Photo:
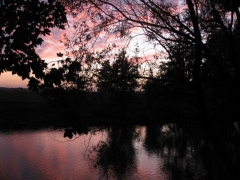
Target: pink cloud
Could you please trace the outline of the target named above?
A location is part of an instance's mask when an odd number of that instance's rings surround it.
[[[63,34],[66,32],[63,30],[61,30],[54,28],[49,36],[42,37],[44,41],[42,45],[36,48],[36,51],[42,59],[47,61],[47,62],[55,60],[59,59],[58,58],[56,54],[59,52],[64,52],[64,47],[63,43],[60,43],[60,40],[63,39]]]

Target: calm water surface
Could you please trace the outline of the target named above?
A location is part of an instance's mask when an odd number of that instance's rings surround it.
[[[216,153],[211,143],[202,130],[195,127],[179,127],[173,124],[159,125],[130,127],[90,128],[87,134],[75,135],[70,139],[64,136],[65,129],[21,130],[23,131],[0,132],[0,179],[8,180],[34,180],[32,179],[50,180],[55,179],[59,180],[64,179],[89,180],[104,179],[149,180],[190,180],[229,179],[228,174],[220,158],[216,156]],[[237,161],[240,157],[238,151],[230,147],[229,152]]]
[[[47,130],[0,133],[0,179],[42,179],[81,179],[83,180],[108,179],[106,178],[115,179],[121,178],[126,179],[168,179],[167,173],[162,170],[163,159],[156,155],[147,152],[143,145],[145,133],[145,126],[136,128],[138,134],[141,134],[135,139],[130,139],[130,147],[132,144],[132,149],[122,149],[120,154],[113,154],[118,152],[111,152],[111,149],[106,150],[113,155],[119,156],[124,154],[127,157],[118,157],[127,162],[112,162],[112,164],[107,164],[103,161],[109,161],[109,157],[96,157],[101,156],[98,151],[105,145],[108,138],[109,130],[98,131],[87,135],[75,136],[71,140],[63,137],[64,130],[55,130],[47,129]],[[119,172],[121,177],[114,175],[116,169],[122,172]],[[108,168],[108,172],[105,172],[104,168]],[[131,151],[129,155],[126,152]],[[129,144],[128,142],[124,142],[122,143]],[[123,147],[115,147],[119,149]],[[108,167],[103,167],[105,165]]]

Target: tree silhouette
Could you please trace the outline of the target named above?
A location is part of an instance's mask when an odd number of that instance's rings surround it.
[[[0,58],[0,74],[6,71],[10,71],[14,74],[16,74],[24,79],[31,79],[29,86],[36,88],[37,84],[34,80],[38,79],[42,79],[44,75],[44,70],[47,66],[46,62],[39,57],[35,50],[36,47],[42,44],[43,40],[41,37],[44,36],[49,35],[53,27],[64,29],[66,22],[67,22],[65,9],[63,5],[58,1],[52,0],[47,1],[31,0],[12,0],[14,1],[0,0],[0,10],[1,14],[0,21],[0,47],[1,51]]]
[[[100,91],[105,91],[110,93],[117,92],[131,92],[135,91],[138,85],[138,83],[135,77],[139,75],[138,69],[138,65],[134,64],[133,59],[132,61],[128,59],[127,55],[125,50],[123,50],[118,54],[117,54],[115,58],[113,63],[111,64],[109,60],[102,62],[101,65],[102,66],[99,70],[98,75],[98,85],[97,85]]]

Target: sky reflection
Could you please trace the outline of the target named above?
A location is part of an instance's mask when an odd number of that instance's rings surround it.
[[[100,168],[94,168],[95,163],[87,157],[89,150],[99,142],[99,140],[106,140],[106,132],[98,132],[94,135],[89,134],[81,136],[72,141],[63,138],[63,130],[51,131],[53,130],[43,130],[45,131],[26,132],[0,133],[0,177],[4,179],[46,179],[44,180],[53,179],[81,179],[94,180],[99,178]],[[135,150],[137,154],[137,166],[134,173],[130,172],[127,173],[128,179],[160,179],[167,179],[163,172],[161,172],[159,165],[159,159],[155,156],[148,156],[142,146],[142,142],[140,141],[134,143]]]

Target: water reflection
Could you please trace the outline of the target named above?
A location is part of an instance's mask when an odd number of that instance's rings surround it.
[[[166,179],[164,172],[159,171],[157,158],[148,157],[142,145],[142,141],[137,141],[136,138],[138,137],[134,127],[127,128],[125,127],[120,128],[114,127],[97,131],[95,130],[88,133],[88,135],[74,136],[72,139],[64,138],[64,129],[60,130],[46,130],[0,133],[0,141],[1,145],[0,150],[0,173],[1,179],[75,179],[79,180],[84,179],[88,180],[103,179]],[[151,170],[147,168],[151,166]]]
[[[160,124],[155,124],[146,127],[146,137],[144,142],[144,146],[149,154],[157,154],[162,157],[163,157],[164,161],[163,170],[169,173],[170,175],[169,179],[187,180],[218,179],[216,180],[227,179],[231,179],[225,165],[222,160],[217,154],[214,148],[207,135],[201,126],[195,125],[186,125],[166,124],[158,125]],[[235,147],[226,145],[230,144],[225,144],[228,150],[232,149],[232,153],[239,154],[239,149]],[[239,165],[239,161],[234,162]]]
[[[134,138],[134,133],[135,127],[112,127],[107,129],[107,137],[106,141],[101,141],[95,146],[93,146],[89,153],[90,158],[94,164],[94,167],[99,169],[101,174],[100,175],[101,178],[110,178],[110,177],[118,179],[126,179],[126,177],[130,178],[132,174],[136,174],[136,168],[137,164],[136,155],[135,149],[133,144]]]
[[[63,138],[63,130],[59,131],[44,130],[44,131],[6,133],[0,135],[0,141],[1,145],[0,150],[0,173],[1,179],[98,179],[97,173],[92,173],[85,160],[83,154],[85,153],[86,145],[88,138],[87,136],[81,136],[81,138],[78,138],[73,141],[69,141]],[[92,139],[90,143],[94,144],[98,142],[98,133]]]
[[[89,131],[87,135],[74,135],[72,139],[64,138],[65,129],[55,130],[50,129],[30,131],[0,132],[0,175],[1,179],[85,179],[89,180],[102,179],[127,179],[176,180],[208,180],[229,179],[229,175],[222,160],[217,154],[207,135],[200,126],[194,125],[158,124],[154,124],[147,126],[138,126],[98,128],[88,128]],[[232,143],[225,143],[235,163],[239,165],[239,149],[234,147]],[[231,136],[235,133],[224,133],[225,135]]]

